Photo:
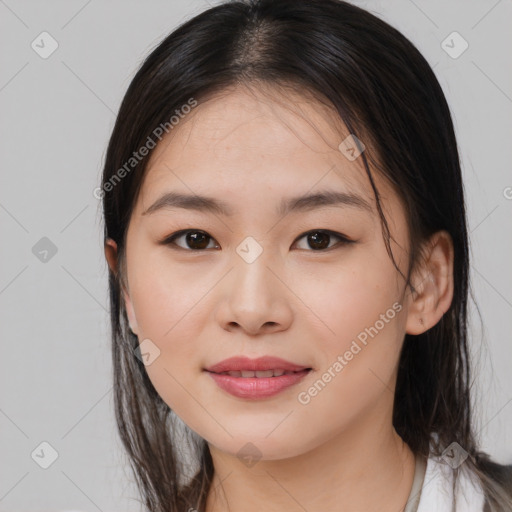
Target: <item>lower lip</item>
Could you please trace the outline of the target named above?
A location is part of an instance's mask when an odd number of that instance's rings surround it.
[[[255,399],[271,397],[296,384],[304,378],[312,370],[303,370],[303,371],[287,374],[277,377],[260,378],[254,377],[235,377],[228,375],[208,372],[219,387],[232,395],[240,398]]]

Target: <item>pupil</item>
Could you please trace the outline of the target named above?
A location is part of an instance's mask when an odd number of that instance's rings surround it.
[[[193,249],[201,249],[207,247],[208,243],[208,236],[203,233],[198,232],[194,232],[192,233],[188,233],[187,236],[187,243],[191,243]]]
[[[329,244],[329,235],[325,233],[317,232],[312,234],[308,235],[308,243],[309,241],[311,247],[317,249],[322,249],[328,246]]]

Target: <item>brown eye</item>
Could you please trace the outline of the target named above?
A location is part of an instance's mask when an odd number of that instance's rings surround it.
[[[213,238],[205,232],[197,230],[187,230],[176,233],[165,239],[162,243],[166,245],[171,244],[183,249],[202,250],[207,249],[210,241],[213,241]],[[182,238],[186,239],[185,240],[185,246],[176,243],[174,241]]]
[[[354,242],[341,234],[326,230],[314,230],[316,231],[311,231],[302,235],[297,240],[304,238],[306,238],[308,246],[315,251],[320,251],[333,248],[333,246],[329,247],[332,237],[336,238],[341,241],[336,245],[345,245]]]

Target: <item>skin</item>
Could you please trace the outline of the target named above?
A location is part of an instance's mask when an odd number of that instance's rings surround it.
[[[405,333],[418,334],[436,324],[449,307],[453,294],[452,272],[453,250],[449,235],[439,231],[425,245],[422,263],[411,276],[417,293],[411,293],[387,254],[373,194],[360,157],[350,162],[337,147],[349,133],[329,108],[302,94],[260,88],[249,91],[241,85],[198,105],[154,150],[129,225],[126,242],[126,286],[123,295],[131,328],[141,341],[149,338],[161,353],[146,369],[155,389],[183,421],[208,442],[215,467],[214,481],[208,497],[206,512],[235,511],[338,511],[373,510],[399,512],[408,500],[414,474],[414,455],[392,427],[392,412],[398,360]],[[273,397],[254,401],[233,397],[219,388],[203,368],[235,355],[274,355],[314,369],[302,382]],[[407,275],[409,245],[406,214],[395,191],[377,172],[373,172],[392,235],[392,251],[402,272]],[[370,203],[371,211],[348,206],[333,206],[278,216],[275,211],[281,199],[321,190],[352,191]],[[307,405],[298,402],[298,393],[308,390],[366,328],[374,325],[397,302],[402,308]],[[236,214],[231,217],[176,208],[141,215],[165,190],[211,196],[226,201]],[[181,229],[206,231],[208,248],[193,250],[182,235],[176,249],[158,242]],[[331,249],[315,250],[304,234],[318,229],[331,230],[356,242],[342,245],[336,237],[326,240]],[[255,239],[264,252],[250,265],[235,250],[248,235]],[[111,269],[116,272],[116,242],[109,240],[104,250]],[[248,442],[255,452],[256,464],[247,463],[237,454]]]

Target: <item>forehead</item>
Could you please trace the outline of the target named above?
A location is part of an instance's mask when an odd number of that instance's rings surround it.
[[[200,102],[191,112],[183,117],[152,151],[143,182],[140,197],[139,214],[143,211],[166,190],[177,189],[182,192],[239,199],[241,206],[246,206],[252,201],[262,208],[261,199],[286,195],[296,196],[320,189],[331,189],[363,196],[371,204],[375,200],[360,157],[351,161],[340,151],[339,145],[350,134],[333,108],[304,92],[289,90],[236,86]]]
[[[225,151],[230,144],[237,143],[245,149],[258,146],[251,144],[251,135],[257,136],[260,143],[265,143],[265,149],[275,155],[292,146],[302,153],[309,151],[325,151],[329,146],[335,150],[339,144],[341,135],[348,135],[348,131],[332,106],[322,103],[309,92],[275,86],[254,84],[233,86],[199,101],[197,106],[188,114],[182,117],[178,124],[172,129],[166,138],[169,143],[174,137],[186,142],[190,148],[201,150],[208,141],[210,151]],[[155,150],[152,158],[156,159],[164,151],[165,143]],[[237,149],[231,145],[230,150]]]

